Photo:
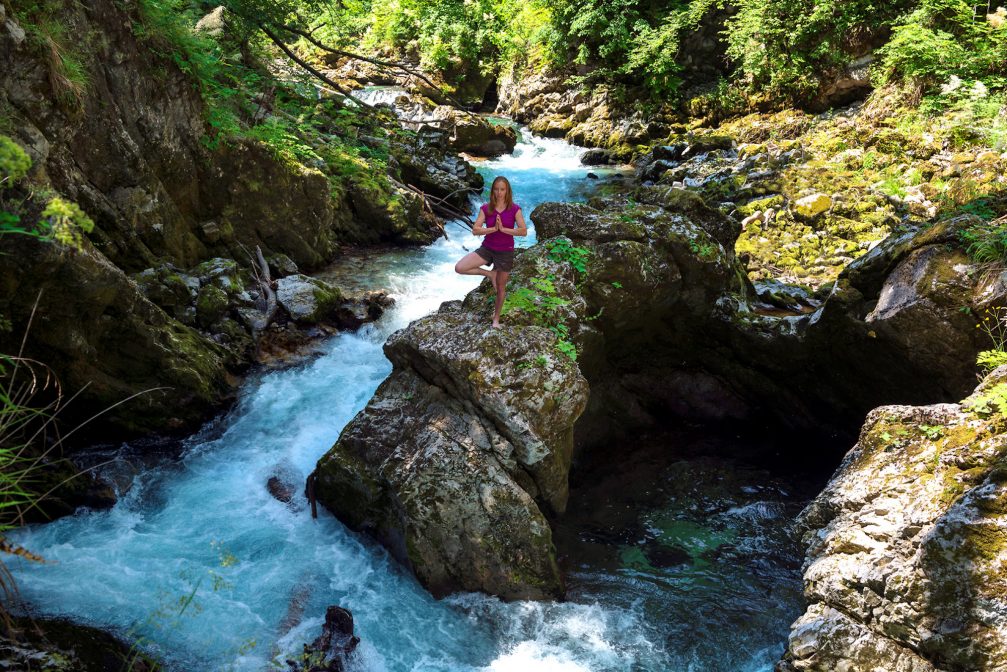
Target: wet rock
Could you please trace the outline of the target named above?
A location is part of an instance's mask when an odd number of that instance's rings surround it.
[[[394,304],[394,300],[384,289],[367,293],[361,297],[355,297],[343,303],[336,311],[334,321],[340,329],[356,330],[362,325],[379,319],[386,309]]]
[[[282,278],[277,281],[276,293],[278,302],[294,321],[307,324],[317,323],[329,317],[343,300],[341,292],[335,287],[315,278],[298,274]]]
[[[6,670],[20,670],[46,672],[104,672],[121,669],[125,660],[132,671],[139,672],[152,672],[162,668],[161,662],[141,652],[136,643],[131,645],[112,634],[98,629],[64,620],[33,618],[12,618],[11,622],[12,630],[5,629],[0,636],[0,663]]]
[[[591,166],[598,165],[610,165],[617,162],[610,151],[601,149],[590,149],[582,155],[580,160],[582,164]]]
[[[361,640],[354,635],[353,617],[349,610],[336,606],[329,606],[326,611],[325,621],[322,627],[322,634],[309,645],[304,645],[303,655],[297,660],[286,660],[291,672],[343,672],[348,669],[349,658]]]
[[[290,483],[286,482],[279,476],[274,475],[269,477],[266,484],[267,489],[272,496],[279,501],[286,504],[291,504],[293,501],[295,490],[294,486]]]

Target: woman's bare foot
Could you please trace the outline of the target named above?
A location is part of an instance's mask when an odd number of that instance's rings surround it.
[[[492,270],[488,272],[488,276],[491,281],[494,292],[494,295],[497,291],[497,270]],[[499,326],[498,324],[494,326]]]
[[[500,328],[501,326],[498,321],[494,321],[492,324],[492,327],[495,328]]]

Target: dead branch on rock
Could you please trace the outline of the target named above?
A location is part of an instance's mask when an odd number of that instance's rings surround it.
[[[261,289],[266,305],[262,315],[252,323],[252,335],[258,357],[260,334],[274,321],[278,308],[277,296],[272,286],[272,280],[268,265],[259,245],[255,249],[255,258],[246,250],[249,255],[253,274]]]
[[[428,207],[436,214],[447,219],[460,221],[470,229],[473,227],[473,223],[466,214],[462,212],[444,200],[423,191],[413,185],[406,185],[407,188],[420,196]]]

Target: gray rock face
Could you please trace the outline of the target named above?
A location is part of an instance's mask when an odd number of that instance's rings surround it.
[[[989,400],[1007,391],[1007,366],[989,375],[966,402],[923,407],[887,406],[870,412],[857,444],[848,454],[827,487],[802,514],[798,523],[808,548],[804,574],[805,595],[812,606],[793,626],[784,670],[878,669],[889,670],[1002,670],[1007,664],[1007,535],[1003,532],[1007,511],[1007,473],[1002,466],[1007,444],[1001,408]]]
[[[555,563],[550,527],[535,498],[560,511],[566,505],[566,476],[573,448],[572,426],[587,399],[587,385],[574,365],[552,351],[553,335],[544,329],[491,329],[450,303],[441,310],[391,337],[385,349],[396,369],[364,411],[349,424],[332,450],[318,463],[318,499],[353,527],[370,531],[417,574],[418,578],[437,596],[456,590],[483,590],[510,599],[554,597],[562,593],[562,582]],[[541,352],[545,362],[523,368],[517,366],[538,356]]]
[[[341,293],[335,288],[320,280],[299,274],[295,274],[278,280],[276,289],[277,299],[279,303],[296,322],[315,323],[320,321],[335,311],[343,299]]]

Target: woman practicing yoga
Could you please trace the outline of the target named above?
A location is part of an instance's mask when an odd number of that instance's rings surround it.
[[[459,260],[454,268],[457,273],[468,275],[482,275],[490,278],[496,293],[496,298],[493,319],[493,327],[499,327],[500,315],[506,295],[506,284],[512,269],[514,254],[514,237],[527,235],[527,229],[520,206],[514,204],[510,183],[505,177],[497,176],[492,183],[490,203],[482,205],[472,229],[473,235],[486,237],[481,247]],[[492,270],[481,268],[482,264],[493,264]]]

